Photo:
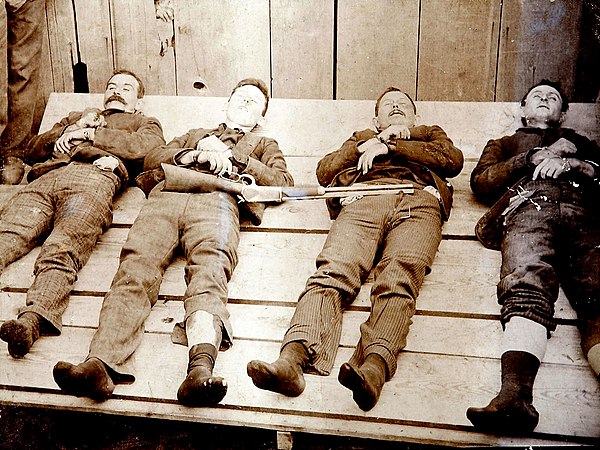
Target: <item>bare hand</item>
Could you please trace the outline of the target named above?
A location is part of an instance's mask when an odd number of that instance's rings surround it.
[[[211,135],[200,140],[196,145],[196,149],[201,151],[216,152],[221,153],[229,151],[229,147],[221,141],[217,136]]]
[[[93,164],[102,170],[107,171],[113,171],[117,168],[119,164],[119,160],[113,156],[107,155],[94,160]]]
[[[76,123],[79,128],[96,128],[106,126],[106,122],[105,117],[101,115],[99,110],[86,110],[80,119]]]
[[[537,165],[534,171],[532,179],[535,180],[540,176],[543,179],[552,178],[556,179],[557,178],[564,173],[570,170],[570,166],[568,160],[558,157],[553,157],[545,159]]]
[[[400,139],[410,139],[410,132],[408,127],[404,125],[390,125],[384,130],[380,132],[378,136],[384,140],[384,141],[388,141],[393,138]]]
[[[85,140],[84,131],[83,129],[78,129],[66,132],[65,132],[56,140],[55,145],[54,152],[60,154],[70,154],[72,148],[79,144]]]
[[[359,147],[359,151],[362,150],[362,154],[359,159],[357,166],[357,169],[361,171],[365,174],[372,168],[375,157],[389,153],[388,152],[388,147],[384,144],[375,139],[368,140]]]
[[[195,154],[195,158],[196,162],[200,164],[208,162],[210,166],[210,170],[217,175],[222,175],[226,173],[233,173],[233,167],[232,163],[229,158],[231,156],[231,152],[220,152],[204,151],[204,150]]]
[[[532,155],[530,159],[531,163],[537,166],[539,164],[544,160],[557,157],[561,158],[576,153],[577,149],[575,145],[571,142],[565,138],[561,138],[553,144],[549,146],[542,150],[539,150]]]

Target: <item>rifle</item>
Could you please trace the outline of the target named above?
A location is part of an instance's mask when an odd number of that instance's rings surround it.
[[[216,191],[220,191],[239,196],[246,202],[281,202],[291,200],[303,200],[329,198],[336,198],[352,196],[363,196],[404,193],[414,193],[414,188],[412,184],[398,184],[339,187],[305,186],[288,187],[284,186],[258,186],[252,176],[247,174],[230,174],[230,178],[222,177],[169,164],[162,163],[162,168],[165,174],[165,183],[162,189],[166,191],[194,193],[208,193]]]

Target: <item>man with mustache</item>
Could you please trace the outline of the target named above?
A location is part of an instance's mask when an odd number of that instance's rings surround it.
[[[97,331],[92,340],[86,361],[76,365],[63,361],[56,363],[53,374],[55,381],[67,393],[103,401],[112,396],[115,384],[135,382],[135,373],[131,358],[144,334],[144,322],[157,300],[164,272],[173,258],[175,251],[180,245],[186,257],[185,278],[187,288],[184,298],[185,317],[182,323],[176,325],[172,336],[174,342],[189,347],[189,361],[187,375],[177,392],[178,401],[187,406],[210,406],[219,403],[227,392],[227,383],[222,377],[213,376],[213,369],[219,350],[227,350],[232,344],[233,335],[227,307],[227,287],[238,261],[237,249],[240,237],[240,215],[259,225],[266,205],[259,203],[238,203],[238,199],[226,192],[188,193],[162,191],[164,175],[160,163],[178,165],[219,175],[232,174],[250,174],[258,185],[288,186],[294,184],[282,153],[276,141],[253,132],[255,127],[263,123],[269,100],[268,87],[260,80],[251,78],[240,81],[233,90],[225,109],[226,121],[213,129],[194,129],[151,152],[145,159],[145,171],[139,182],[150,192],[147,201],[133,225],[121,252],[121,262],[110,289],[104,300]]]
[[[528,433],[538,425],[539,415],[533,405],[533,384],[545,353],[548,339],[557,326],[553,311],[560,285],[577,314],[583,352],[596,376],[600,373],[600,193],[600,148],[594,142],[561,125],[568,108],[568,101],[559,84],[544,79],[528,91],[521,101],[523,127],[512,135],[489,141],[471,175],[471,188],[480,201],[494,206],[477,223],[476,234],[485,247],[502,251],[501,279],[497,286],[498,302],[501,306],[501,321],[504,329],[501,362],[501,390],[487,406],[467,409],[467,417],[479,430],[500,433]]]
[[[26,254],[46,236],[34,266],[35,278],[27,293],[26,306],[21,309],[17,319],[4,322],[0,328],[0,338],[8,343],[8,352],[16,359],[26,355],[35,341],[43,334],[60,334],[62,326],[61,317],[68,303],[69,295],[81,268],[87,261],[98,238],[112,222],[113,199],[141,169],[145,155],[152,149],[165,143],[158,119],[145,116],[138,111],[144,94],[144,87],[140,79],[132,72],[121,70],[114,73],[108,81],[104,97],[104,110],[90,109],[83,112],[72,112],[46,132],[35,137],[29,142],[27,159],[31,162],[43,161],[33,165],[28,174],[29,183],[12,197],[0,214],[0,270]]]
[[[384,382],[394,377],[400,352],[404,348],[417,297],[425,275],[429,272],[441,238],[442,222],[448,218],[452,201],[452,186],[443,178],[456,176],[462,170],[463,156],[439,126],[416,125],[416,109],[413,100],[398,88],[390,87],[380,96],[375,105],[374,128],[356,132],[339,149],[325,156],[317,166],[317,179],[322,186],[337,186],[412,183],[415,188],[414,194],[367,196],[327,202],[331,217],[335,219],[317,261],[317,271],[308,280],[283,341],[279,358],[271,364],[256,360],[248,363],[247,372],[257,387],[290,396],[299,396],[305,388],[304,373],[329,374],[333,366],[340,339],[343,309],[353,301],[370,272],[374,273],[374,282],[371,292],[371,314],[361,326],[361,336],[352,358],[341,366],[338,377],[340,383],[352,391],[354,400],[361,409],[368,411],[377,404]]]

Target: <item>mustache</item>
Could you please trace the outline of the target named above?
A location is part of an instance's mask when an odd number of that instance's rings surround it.
[[[123,104],[126,104],[126,102],[124,98],[116,94],[114,94],[107,98],[106,103],[113,101],[117,101]]]

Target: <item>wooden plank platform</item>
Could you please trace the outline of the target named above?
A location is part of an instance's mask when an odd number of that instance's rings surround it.
[[[25,358],[16,361],[9,356],[4,342],[0,341],[0,404],[17,405],[271,429],[280,432],[303,432],[407,442],[461,446],[478,445],[600,445],[600,388],[580,351],[575,315],[562,294],[557,305],[558,328],[552,337],[535,386],[534,403],[540,414],[540,423],[531,436],[504,437],[476,433],[464,413],[469,406],[486,404],[499,388],[501,328],[495,294],[501,254],[483,248],[474,238],[473,227],[485,209],[474,200],[468,185],[469,176],[487,139],[511,133],[518,122],[518,104],[506,103],[417,102],[421,123],[439,123],[466,155],[465,169],[455,180],[455,206],[443,232],[443,238],[431,274],[426,277],[404,353],[400,356],[397,375],[385,385],[379,404],[366,414],[353,403],[350,392],[337,383],[337,369],[350,355],[358,339],[359,325],[369,314],[368,282],[344,316],[343,334],[334,370],[328,378],[308,375],[306,393],[295,399],[256,389],[246,374],[246,363],[252,359],[274,360],[305,279],[311,274],[330,225],[324,201],[289,202],[267,209],[262,226],[243,225],[239,252],[241,258],[230,285],[230,309],[235,341],[233,348],[219,355],[216,371],[228,380],[229,390],[221,405],[211,408],[187,408],[176,403],[176,391],[185,375],[187,349],[169,342],[172,325],[183,317],[183,259],[178,256],[166,272],[158,302],[147,321],[145,338],[134,356],[137,379],[133,385],[117,385],[114,398],[102,403],[63,394],[52,380],[52,368],[58,360],[81,362],[97,325],[102,300],[118,267],[118,256],[130,227],[145,199],[137,188],[128,189],[116,200],[113,225],[101,238],[87,265],[82,269],[63,319],[63,335],[40,339]],[[265,133],[278,139],[297,184],[316,183],[314,168],[322,155],[337,148],[356,129],[368,126],[374,102],[272,99]],[[220,119],[211,112],[220,111],[225,99],[206,97],[151,97],[146,98],[146,111],[162,120],[167,140],[196,126],[212,126]],[[0,322],[14,317],[32,281],[32,270],[38,248],[0,273]],[[70,111],[101,104],[101,95],[51,94],[42,127],[46,129]],[[572,105],[570,119],[584,134],[597,139],[593,105]],[[4,204],[20,186],[0,186],[0,204]]]

